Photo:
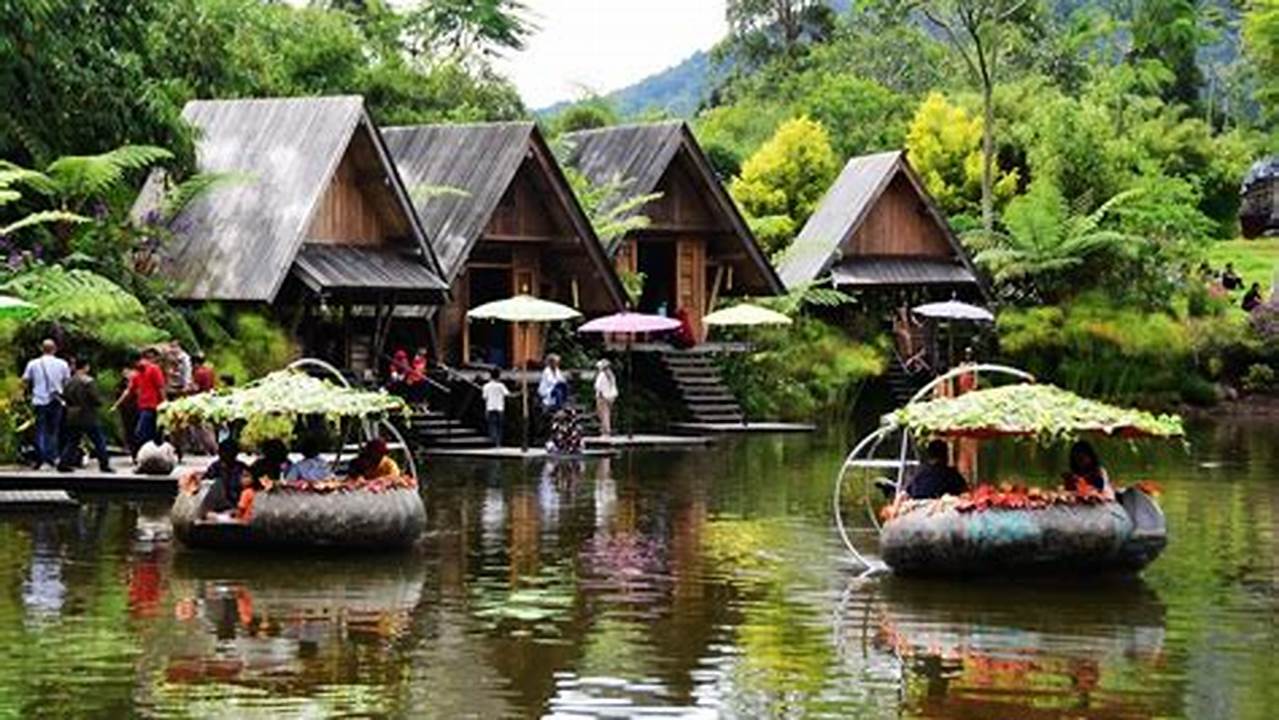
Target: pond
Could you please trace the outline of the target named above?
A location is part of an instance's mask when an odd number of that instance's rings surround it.
[[[1278,706],[1279,458],[1275,426],[1220,424],[1193,428],[1191,449],[1165,448],[1149,455],[1107,446],[1107,459],[1116,478],[1151,478],[1163,485],[1171,536],[1170,549],[1138,581],[924,583],[888,577],[858,580],[830,526],[829,492],[846,440],[804,436],[760,436],[724,441],[711,450],[636,453],[583,465],[440,461],[430,464],[426,493],[432,531],[420,553],[386,558],[297,557],[282,553],[230,556],[191,552],[145,538],[165,514],[165,503],[119,499],[92,501],[68,514],[0,518],[0,716],[218,716],[609,717],[644,715],[708,717],[1111,718],[1265,718]],[[1047,470],[1055,460],[1002,450],[998,462]]]

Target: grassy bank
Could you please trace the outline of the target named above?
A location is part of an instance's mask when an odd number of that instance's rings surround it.
[[[1279,271],[1279,238],[1263,238],[1254,240],[1237,240],[1214,243],[1209,252],[1209,261],[1215,269],[1220,269],[1228,262],[1232,262],[1236,270],[1248,283],[1261,282],[1264,288],[1275,280],[1275,276]]]

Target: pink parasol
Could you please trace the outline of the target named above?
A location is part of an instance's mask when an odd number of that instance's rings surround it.
[[[578,333],[596,333],[625,335],[627,339],[627,389],[631,389],[633,385],[633,363],[631,355],[632,343],[635,335],[645,333],[670,331],[681,327],[681,321],[663,316],[629,312],[622,312],[590,320],[578,329]],[[626,403],[626,420],[628,437],[633,437],[633,424],[631,412],[632,401]]]
[[[630,312],[622,312],[591,320],[580,327],[577,332],[586,333],[626,334],[630,335],[644,333],[670,331],[680,327],[681,321],[663,316]]]

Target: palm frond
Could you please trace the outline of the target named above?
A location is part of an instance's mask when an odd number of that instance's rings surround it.
[[[51,210],[32,213],[9,225],[0,228],[0,235],[12,235],[20,230],[37,225],[62,222],[71,223],[82,223],[89,222],[89,218],[75,213],[57,210]]]
[[[88,156],[66,156],[58,158],[47,167],[46,173],[57,185],[59,192],[65,196],[75,198],[84,198],[102,195],[123,181],[127,172],[145,168],[173,157],[172,153],[163,148],[145,145],[125,145],[106,153]]]
[[[254,176],[248,173],[234,172],[222,173],[196,173],[166,192],[162,202],[161,211],[165,222],[171,220],[195,200],[218,189],[239,184],[254,181]]]

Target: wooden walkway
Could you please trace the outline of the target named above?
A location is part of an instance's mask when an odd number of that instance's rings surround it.
[[[607,450],[587,449],[581,454],[571,455],[559,455],[553,454],[540,447],[532,447],[527,450],[522,450],[518,447],[456,448],[435,447],[426,449],[425,454],[430,457],[517,460],[538,460],[543,459],[562,460],[590,459],[614,456],[616,453]]]
[[[616,434],[608,437],[596,436],[584,438],[584,443],[589,447],[603,447],[619,449],[626,448],[657,448],[702,447],[714,443],[714,438],[700,435]]]
[[[78,502],[65,491],[61,490],[2,490],[0,494],[0,512],[16,512],[35,510],[46,510],[58,508],[72,508],[78,506]]]
[[[131,461],[127,458],[113,458],[112,465],[114,473],[102,473],[94,466],[65,473],[47,467],[37,470],[24,466],[0,466],[0,491],[19,490],[58,490],[75,493],[155,493],[172,495],[176,493],[178,478],[191,471],[204,469],[213,458],[188,456],[169,476],[138,475],[134,473]]]
[[[796,423],[757,421],[751,421],[747,423],[714,423],[694,422],[674,423],[672,429],[701,432],[736,434],[734,433],[806,433],[815,431],[817,425],[805,423]]]

